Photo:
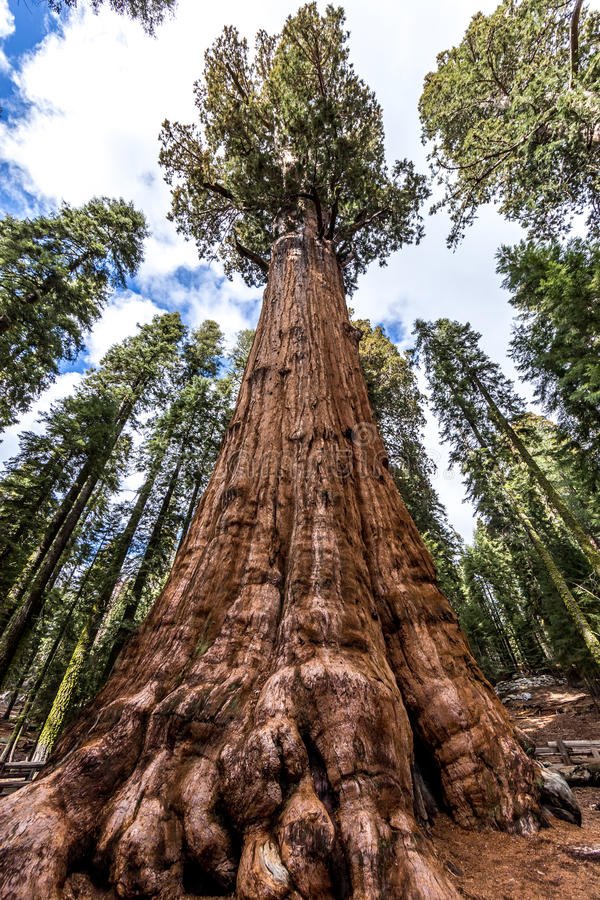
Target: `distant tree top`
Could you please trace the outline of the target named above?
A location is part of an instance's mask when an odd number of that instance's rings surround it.
[[[257,32],[253,56],[235,28],[227,27],[205,55],[204,77],[195,87],[199,121],[198,126],[167,122],[163,125],[161,161],[172,190],[172,216],[180,232],[194,239],[203,258],[221,257],[228,273],[239,270],[250,285],[264,281],[271,246],[280,234],[299,228],[310,215],[321,238],[333,241],[349,287],[354,285],[357,274],[376,258],[381,262],[404,243],[419,240],[423,232],[417,209],[427,195],[425,181],[407,160],[399,160],[388,170],[385,160],[382,112],[372,91],[356,74],[349,60],[343,10],[329,6],[322,16],[312,2],[287,19],[280,35]]]

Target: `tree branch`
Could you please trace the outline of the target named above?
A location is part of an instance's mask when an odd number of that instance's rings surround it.
[[[366,210],[362,210],[357,216],[353,224],[346,229],[342,228],[340,234],[343,238],[344,241],[350,241],[358,231],[372,223],[376,218],[390,211],[387,207],[376,208],[376,210],[368,216]]]
[[[338,212],[338,201],[337,197],[335,197],[331,208],[330,217],[326,237],[329,240],[333,240],[335,233],[335,228],[337,220]]]
[[[324,236],[324,230],[322,210],[320,199],[317,190],[313,186],[312,191],[312,197],[314,204],[316,213],[317,221],[318,233],[320,239]]]
[[[578,74],[579,64],[579,23],[583,0],[576,0],[571,17],[570,24],[570,73],[569,88],[571,89]]]
[[[229,200],[233,202],[235,199],[232,193],[226,188],[224,186],[217,183],[202,182],[202,187],[206,190],[224,197]]]
[[[236,251],[243,257],[249,260],[257,266],[264,274],[268,274],[269,266],[268,261],[250,249],[241,244],[235,233],[233,234]]]

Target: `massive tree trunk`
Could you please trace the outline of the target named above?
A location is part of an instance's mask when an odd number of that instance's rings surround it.
[[[349,323],[339,268],[332,247],[307,233],[280,237],[274,247],[263,308],[237,407],[212,477],[164,591],[137,635],[129,643],[104,689],[62,740],[48,774],[0,804],[0,881],[3,898],[60,898],[96,881],[123,897],[173,897],[235,894],[239,898],[455,898],[418,821],[425,816],[423,773],[459,824],[489,823],[511,831],[531,832],[539,822],[537,770],[519,746],[505,712],[472,659],[449,605],[436,586],[433,564],[395,488],[369,406],[357,350],[357,333]]]

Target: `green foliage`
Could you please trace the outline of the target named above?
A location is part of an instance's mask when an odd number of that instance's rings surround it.
[[[441,319],[434,322],[416,321],[414,331],[416,339],[412,357],[415,362],[423,364],[431,391],[431,404],[440,424],[441,439],[451,445],[450,462],[461,465],[469,460],[473,452],[494,442],[498,428],[490,413],[490,408],[474,380],[473,375],[487,388],[494,402],[508,420],[524,411],[523,404],[510,381],[504,377],[498,365],[492,362],[479,347],[481,335],[474,331],[468,323],[464,324],[446,319]]]
[[[44,614],[34,623],[7,681],[15,685],[28,668],[27,685],[35,686],[26,715],[40,725],[50,713],[52,735],[44,739],[51,744],[61,728],[101,683],[115,639],[128,636],[136,623],[143,619],[166,578],[178,543],[210,475],[230,415],[233,389],[230,376],[220,377],[222,334],[215,322],[206,321],[194,332],[185,334],[177,314],[162,316],[107,353],[99,369],[88,374],[75,394],[56,405],[46,417],[46,434],[31,436],[0,486],[0,518],[21,532],[19,543],[3,532],[10,570],[27,581],[33,551],[45,539],[57,512],[70,500],[68,490],[81,471],[97,472],[97,486],[89,499],[44,590]],[[144,478],[138,493],[130,501],[121,499],[122,477],[131,470],[132,460]],[[36,476],[40,476],[39,496],[47,488],[46,510],[30,502],[19,508]],[[131,615],[121,634],[122,616],[132,602]],[[144,438],[136,452],[133,432]],[[30,650],[37,642],[41,648],[32,661]]]
[[[436,323],[417,322],[416,358],[424,362],[432,395],[432,404],[441,421],[443,439],[452,445],[451,460],[460,466],[470,494],[493,539],[499,537],[511,560],[512,580],[519,582],[519,593],[509,589],[514,598],[532,596],[531,580],[525,585],[523,572],[531,572],[540,598],[540,612],[555,658],[583,669],[595,666],[599,609],[589,602],[597,595],[597,570],[588,558],[589,532],[597,519],[597,502],[591,497],[580,474],[575,452],[555,425],[536,416],[524,415],[522,405],[511,384],[478,347],[479,336],[468,327],[441,319]],[[465,608],[466,626],[489,672],[508,663],[496,641],[500,640],[517,668],[531,658],[523,638],[524,622],[535,627],[533,609],[526,615],[524,603],[514,606],[506,596],[507,578],[499,559],[483,567],[482,560],[493,556],[489,542],[485,554],[477,553],[480,569],[474,569],[473,554],[467,551],[470,568],[463,568],[468,601]],[[572,651],[570,656],[559,650],[553,636],[562,630]]]
[[[143,240],[147,233],[144,217],[128,203],[99,198],[78,209],[64,206],[54,215],[21,220],[6,216],[0,223],[0,428],[15,421],[34,399],[56,376],[60,359],[73,358],[81,348],[84,333],[100,314],[111,288],[124,286],[127,276],[134,274],[141,262]]]
[[[529,605],[529,596],[523,589],[515,568],[515,559],[501,534],[479,521],[475,530],[473,544],[465,549],[462,560],[462,570],[467,600],[461,611],[461,623],[466,631],[486,673],[495,680],[504,678],[524,669],[538,669],[548,664],[537,633],[541,629],[533,609]]]
[[[362,332],[359,348],[359,355],[374,415],[388,454],[390,468],[402,497],[434,559],[441,589],[458,610],[463,600],[457,566],[461,545],[460,538],[448,523],[445,511],[430,480],[435,468],[423,444],[424,415],[422,410],[424,398],[419,390],[414,372],[406,355],[399,352],[380,325],[373,327],[368,320],[355,320],[352,324]]]
[[[506,217],[520,222],[536,237],[555,237],[566,231],[575,215],[587,212],[590,231],[597,235],[600,209],[600,57],[599,53],[600,14],[572,0],[503,0],[491,15],[475,14],[460,45],[438,55],[438,69],[426,77],[420,108],[424,139],[434,141],[429,162],[445,191],[439,206],[447,206],[453,223],[448,243],[455,246],[481,205],[496,200]]]
[[[161,24],[167,14],[174,10],[177,0],[108,0],[109,7],[117,12],[140,22],[148,33],[153,34],[157,25]],[[48,0],[50,8],[59,13],[66,9],[76,7],[80,0]],[[107,0],[92,0],[91,5],[96,12]]]
[[[230,352],[228,356],[228,361],[231,368],[231,377],[238,390],[242,380],[244,372],[253,343],[255,333],[255,329],[244,329],[238,333],[235,345]]]
[[[0,482],[0,521],[6,525],[0,538],[0,557],[3,561],[0,583],[6,604],[9,590],[17,576],[27,574],[29,565],[40,565],[85,486],[91,491],[101,481],[105,482],[116,454],[131,451],[131,441],[122,431],[135,425],[138,415],[162,399],[164,381],[177,359],[177,347],[183,335],[183,328],[178,313],[158,316],[135,335],[109,349],[98,369],[88,372],[73,394],[56,403],[40,417],[46,428],[42,435],[25,434],[22,439],[20,454],[8,463],[5,477]]]
[[[523,242],[512,248],[504,247],[500,250],[498,269],[504,276],[504,285],[512,294],[510,302],[518,313],[512,343],[512,352],[521,373],[535,385],[537,398],[549,413],[556,414],[562,428],[588,450],[597,471],[600,467],[600,311],[600,245],[574,239],[562,247],[557,244],[543,245]]]
[[[424,180],[405,159],[394,164],[390,173],[386,167],[381,109],[370,89],[355,73],[349,61],[343,11],[330,5],[322,17],[312,2],[287,19],[280,36],[257,32],[254,57],[250,58],[248,44],[233,27],[227,27],[206,54],[203,80],[195,86],[200,126],[163,123],[161,161],[172,190],[172,215],[180,232],[193,238],[203,259],[222,257],[227,272],[239,271],[250,285],[263,281],[271,246],[281,232],[297,229],[311,217],[320,236],[334,241],[349,288],[372,260],[383,260],[405,242],[418,241],[422,232],[417,210],[427,193]]]

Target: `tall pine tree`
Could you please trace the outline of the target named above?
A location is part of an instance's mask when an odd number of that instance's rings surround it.
[[[0,220],[0,429],[16,420],[32,401],[56,376],[60,360],[73,357],[81,348],[83,335],[100,314],[111,288],[124,286],[126,278],[135,273],[141,261],[143,240],[147,233],[144,216],[126,202],[98,198],[77,209],[64,205],[57,214],[22,220],[7,216]]]
[[[46,526],[28,565],[12,588],[8,598],[15,608],[0,640],[0,679],[4,678],[17,650],[21,639],[43,607],[46,589],[90,500],[125,429],[146,405],[160,401],[160,387],[166,372],[175,362],[177,346],[183,335],[183,328],[178,313],[156,317],[151,324],[142,327],[137,335],[110,349],[98,369],[88,375],[73,396],[62,401],[49,416],[51,427],[59,421],[67,442],[74,437],[79,443],[72,483],[62,497]],[[55,453],[62,453],[59,445]]]

